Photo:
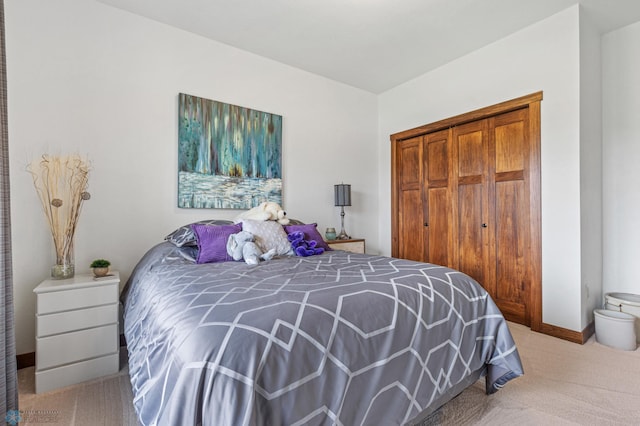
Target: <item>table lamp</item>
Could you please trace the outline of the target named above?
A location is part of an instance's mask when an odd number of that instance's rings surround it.
[[[350,236],[345,232],[344,225],[344,218],[345,214],[344,210],[344,206],[351,206],[351,184],[338,184],[334,186],[335,200],[335,206],[341,206],[341,231],[336,238],[344,240],[346,239],[350,239]]]

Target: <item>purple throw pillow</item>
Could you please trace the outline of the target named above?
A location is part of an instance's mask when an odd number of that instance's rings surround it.
[[[313,240],[317,242],[316,247],[321,247],[325,249],[325,251],[332,250],[329,246],[324,240],[318,231],[316,222],[311,224],[295,225],[284,225],[283,227],[288,235],[294,232],[298,231],[303,232],[304,236],[306,240]]]
[[[212,219],[204,220],[181,226],[181,227],[175,230],[164,238],[178,247],[189,246],[197,247],[197,243],[195,235],[191,227],[192,224],[221,225],[231,225],[234,223],[230,220]]]
[[[232,257],[228,255],[226,248],[228,239],[230,235],[240,232],[242,228],[240,224],[211,226],[202,224],[192,224],[191,227],[196,236],[198,248],[198,255],[196,261],[197,264],[209,263],[214,262],[233,261]]]

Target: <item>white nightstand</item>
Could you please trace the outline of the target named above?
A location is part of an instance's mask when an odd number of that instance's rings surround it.
[[[94,279],[92,274],[78,274],[73,278],[65,280],[46,280],[33,290],[37,298],[36,321],[36,393],[42,392],[119,372],[118,304],[120,279],[119,273],[114,271],[110,276]]]
[[[365,253],[365,239],[348,239],[344,240],[334,240],[326,241],[332,249],[349,251],[356,253]]]

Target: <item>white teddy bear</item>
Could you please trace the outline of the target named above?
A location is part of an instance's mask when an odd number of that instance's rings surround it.
[[[286,215],[286,211],[284,211],[280,205],[274,202],[264,202],[259,205],[237,216],[234,220],[235,223],[239,223],[246,219],[262,221],[272,220],[276,221],[282,225],[286,225],[290,222]]]
[[[235,234],[231,234],[227,242],[227,253],[236,261],[244,259],[247,264],[252,265],[256,265],[262,260],[269,260],[274,257],[276,250],[272,249],[265,253],[264,254],[255,243],[253,234],[247,231],[242,231]]]

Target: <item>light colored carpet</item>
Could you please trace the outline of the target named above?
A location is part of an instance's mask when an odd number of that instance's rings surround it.
[[[598,344],[593,336],[583,346],[530,331],[527,327],[509,322],[509,327],[516,342],[524,367],[524,376],[511,381],[502,390],[490,396],[484,395],[484,379],[480,380],[431,416],[424,425],[550,425],[640,425],[640,348],[633,351],[621,351]]]
[[[533,332],[524,326],[510,323],[510,328],[515,339],[524,365],[525,375],[508,383],[504,389],[490,396],[484,395],[484,379],[480,380],[429,417],[422,425],[519,425],[640,425],[640,349],[630,352],[617,350],[598,344],[593,337],[583,346]],[[126,364],[126,354],[122,353],[123,368],[118,374],[38,395],[34,394],[34,367],[19,370],[20,408],[23,413],[23,424],[90,425],[137,425],[136,416],[131,402],[132,396]]]
[[[122,349],[120,354],[121,368],[119,373],[40,394],[35,394],[35,367],[24,368],[18,371],[19,391],[19,407],[22,419],[19,425],[42,425],[113,426],[138,425],[137,419],[132,402],[133,398],[128,373],[126,350]]]

